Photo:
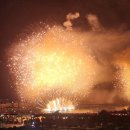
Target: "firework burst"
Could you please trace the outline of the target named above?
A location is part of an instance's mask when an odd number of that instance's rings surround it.
[[[75,97],[80,98],[87,94],[93,85],[93,81],[95,74],[96,69],[97,71],[97,64],[92,56],[91,57],[84,47],[86,45],[84,37],[77,32],[66,30],[59,26],[55,26],[51,28],[48,28],[46,32],[42,31],[39,32],[27,37],[26,40],[22,40],[17,43],[13,45],[9,51],[9,64],[10,72],[14,75],[15,79],[15,85],[21,100],[25,101],[25,99],[31,102],[35,102],[41,97],[46,97],[43,99],[48,101],[48,97],[52,97],[52,94],[55,98],[60,96],[69,97]],[[49,93],[47,97],[45,93]]]

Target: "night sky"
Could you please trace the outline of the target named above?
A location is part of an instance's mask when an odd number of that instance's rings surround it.
[[[128,0],[1,0],[0,3],[0,98],[4,98],[15,99],[17,96],[15,90],[11,87],[12,83],[10,82],[11,78],[7,67],[7,58],[6,54],[8,49],[13,42],[18,39],[19,35],[20,35],[25,32],[27,32],[28,28],[31,28],[31,26],[39,24],[41,22],[46,23],[50,25],[56,24],[63,25],[61,24],[65,21],[66,15],[70,12],[80,12],[81,17],[77,20],[75,20],[75,22],[73,26],[79,27],[83,29],[90,29],[86,22],[85,15],[91,13],[95,14],[100,19],[100,23],[107,29],[115,29],[115,30],[120,28],[126,31],[130,29],[130,1]]]

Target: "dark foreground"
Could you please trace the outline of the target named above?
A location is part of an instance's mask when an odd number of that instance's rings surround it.
[[[39,130],[130,130],[130,111],[111,112],[101,111],[103,112],[101,112],[97,114],[88,114],[84,113],[80,114],[67,114],[59,113],[48,114],[38,115],[38,114],[31,116],[33,117],[27,120],[24,120],[23,125],[23,126],[18,127],[14,126],[11,128],[0,128],[0,130]]]

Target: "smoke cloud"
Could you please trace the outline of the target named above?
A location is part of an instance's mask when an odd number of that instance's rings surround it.
[[[67,28],[68,30],[72,30],[73,23],[72,22],[73,20],[79,18],[77,17],[81,17],[80,16],[79,12],[77,12],[73,14],[71,13],[67,14],[66,19],[66,20],[63,24],[63,26]]]
[[[94,14],[86,14],[86,19],[91,27],[91,30],[82,32],[81,31],[79,35],[81,35],[85,38],[83,46],[84,45],[85,46],[87,53],[89,49],[89,53],[93,56],[95,60],[98,64],[98,69],[100,70],[96,72],[98,76],[95,80],[95,86],[91,91],[88,97],[87,98],[87,102],[92,102],[101,104],[108,103],[116,103],[123,104],[125,101],[126,105],[128,103],[130,98],[129,94],[130,90],[130,83],[129,79],[130,71],[130,58],[129,60],[130,54],[130,31],[124,31],[120,29],[122,27],[118,27],[120,28],[116,30],[114,29],[106,29],[101,25],[100,21],[96,15]],[[74,15],[71,15],[71,13],[67,15],[67,21],[63,23],[65,24],[63,25],[67,27],[67,29],[72,29],[72,25],[71,20],[79,17],[78,13]]]
[[[103,27],[101,25],[97,16],[93,14],[90,14],[86,15],[86,20],[87,18],[88,22],[90,25],[92,29],[92,31],[102,31],[103,29]]]
[[[94,56],[96,61],[98,62],[102,69],[102,71],[100,71],[99,77],[101,77],[101,81],[99,85],[100,87],[97,89],[91,92],[92,93],[98,97],[92,101],[99,103],[118,103],[123,104],[123,103],[128,101],[129,103],[130,95],[130,86],[129,78],[130,72],[130,62],[129,58],[130,54],[130,42],[129,44],[130,38],[130,31],[129,31],[107,30],[102,28],[101,24],[99,23],[96,16],[93,16],[89,15],[88,21],[92,28],[92,31],[87,34],[88,36],[87,41],[91,51],[91,55],[93,55]],[[102,85],[101,87],[101,83],[105,88],[105,90],[103,91],[101,91]],[[112,83],[109,87],[105,87],[108,86],[105,84],[103,84],[107,82],[107,84]],[[110,87],[111,88],[113,88],[113,91],[109,92]],[[91,93],[90,95],[90,99],[93,97]],[[104,100],[97,100],[99,99],[106,99]],[[120,102],[119,100],[120,98]]]

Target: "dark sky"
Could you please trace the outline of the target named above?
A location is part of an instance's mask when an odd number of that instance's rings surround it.
[[[11,86],[10,81],[9,83],[10,78],[8,70],[6,66],[7,65],[7,61],[6,52],[8,48],[13,42],[13,41],[17,39],[18,35],[24,32],[28,27],[39,23],[40,22],[44,22],[48,24],[61,24],[65,21],[65,17],[69,12],[73,12],[72,13],[77,11],[81,13],[80,22],[76,25],[81,24],[81,26],[85,26],[86,24],[85,15],[91,13],[92,13],[96,14],[99,18],[102,25],[106,28],[112,28],[117,29],[115,28],[123,27],[129,30],[130,28],[130,0],[0,0],[0,98],[9,98],[11,99],[16,97],[15,91],[9,86]]]

